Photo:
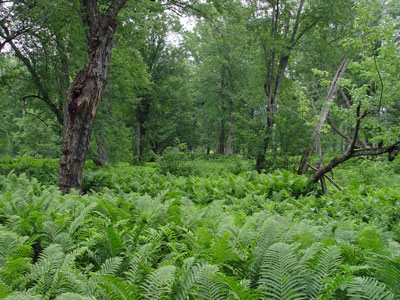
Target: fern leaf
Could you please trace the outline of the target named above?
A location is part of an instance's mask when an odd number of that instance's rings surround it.
[[[325,279],[326,284],[324,286],[320,296],[315,299],[320,300],[330,300],[332,296],[335,292],[338,289],[342,286],[344,286],[354,278],[349,270],[348,270],[340,274],[336,274],[334,278],[329,278],[329,277]]]
[[[217,267],[212,265],[200,263],[196,263],[194,258],[192,257],[185,260],[183,268],[181,274],[178,279],[175,290],[174,297],[175,300],[186,300],[189,295],[191,290],[202,276],[203,273],[214,273],[218,271]]]
[[[93,209],[97,206],[97,202],[94,202],[84,208],[79,215],[79,216],[74,219],[74,221],[70,224],[68,232],[70,236],[71,235],[72,235],[82,223],[87,214]]]
[[[303,266],[298,263],[298,260],[294,253],[294,246],[279,242],[272,245],[266,252],[262,261],[259,284],[259,288],[265,297],[269,299],[284,300],[296,300],[305,299],[304,286],[304,282],[303,278],[304,274]]]
[[[109,252],[110,256],[116,256],[118,255],[122,252],[123,244],[122,240],[118,232],[115,231],[113,227],[107,227],[105,230],[105,238],[106,246]]]
[[[376,274],[377,278],[384,282],[394,295],[396,299],[400,298],[400,262],[396,261],[393,259],[385,257],[386,258],[373,258],[369,259],[369,262],[373,267],[376,271],[377,275]]]
[[[99,273],[101,275],[106,275],[111,274],[109,275],[115,274],[118,270],[122,262],[122,258],[120,257],[113,257],[108,259],[101,265]]]
[[[217,268],[211,265],[207,265],[207,269],[203,270],[199,275],[199,277],[196,283],[196,289],[194,293],[195,299],[207,300],[211,299],[216,300],[227,300],[228,290],[226,286],[218,277],[217,272]]]
[[[269,247],[279,239],[281,235],[281,231],[278,229],[278,225],[274,221],[270,221],[262,230],[260,234],[257,239],[255,239],[256,244],[254,250],[250,259],[252,262],[250,269],[251,278],[253,282],[257,282],[260,274],[260,268],[263,257]]]
[[[331,246],[323,249],[317,258],[317,263],[315,267],[312,271],[313,274],[310,276],[308,285],[309,295],[313,298],[320,296],[326,278],[333,275],[338,269],[338,267],[341,263],[341,253],[340,248],[335,246]]]
[[[96,300],[96,298],[92,296],[85,296],[75,293],[68,292],[60,295],[55,299],[58,300]]]
[[[141,290],[137,286],[129,284],[123,281],[118,278],[111,275],[103,275],[98,278],[98,285],[102,290],[105,294],[108,300],[132,300],[141,299]]]
[[[229,295],[230,295],[236,300],[255,300],[260,299],[261,294],[260,296],[256,291],[246,287],[234,278],[222,275],[223,274],[217,274],[217,278],[224,284],[229,288]]]
[[[372,278],[357,277],[348,284],[348,291],[347,295],[353,300],[358,300],[362,299],[369,300],[390,300],[394,299],[392,293],[387,289],[385,285]]]
[[[41,295],[32,295],[31,293],[27,292],[16,292],[11,295],[10,295],[3,300],[43,300],[43,296]]]
[[[154,271],[153,273],[149,274],[142,286],[144,291],[144,295],[145,299],[150,299],[154,300],[163,299],[170,295],[172,291],[172,286],[174,282],[176,270],[175,266],[170,265],[168,266],[164,266]]]
[[[152,243],[149,243],[144,245],[140,247],[132,259],[131,258],[129,269],[128,271],[124,273],[126,275],[127,279],[131,284],[135,284],[140,281],[139,279],[141,271],[145,266],[149,266],[150,267],[148,261],[147,263],[147,258],[152,256],[151,255],[153,250],[154,252],[154,247]]]

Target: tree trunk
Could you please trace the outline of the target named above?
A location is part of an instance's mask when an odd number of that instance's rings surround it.
[[[313,154],[316,146],[316,142],[319,140],[321,131],[324,124],[328,116],[330,109],[330,105],[333,101],[337,92],[338,88],[338,82],[344,73],[346,69],[347,65],[349,61],[346,59],[344,59],[341,64],[336,73],[331,84],[324,102],[320,113],[320,117],[318,122],[314,129],[311,141],[311,147],[305,151],[301,159],[300,165],[297,172],[300,175],[306,173],[308,168],[307,163],[308,158]]]
[[[83,68],[76,76],[68,90],[66,108],[64,112],[64,125],[62,149],[62,156],[60,160],[60,165],[58,183],[59,187],[63,194],[69,193],[72,188],[80,191],[82,183],[83,169],[90,140],[94,120],[101,97],[106,83],[108,68],[110,62],[114,33],[117,27],[116,16],[127,0],[114,0],[104,15],[100,14],[96,0],[81,0],[82,7],[84,11],[83,20],[89,29],[88,36],[88,57],[87,62]]]
[[[136,160],[138,164],[141,160],[142,154],[142,139],[143,135],[142,126],[143,126],[142,121],[140,106],[138,106],[136,114],[137,116],[137,122],[135,135],[136,149]]]
[[[233,132],[233,125],[231,125],[230,129],[229,127],[227,142],[226,141],[225,155],[229,155],[231,151],[232,146]]]
[[[218,149],[218,154],[219,154],[223,155],[225,147],[224,148],[225,142],[225,121],[223,118],[221,121],[221,125],[219,138]]]
[[[97,148],[95,153],[94,154],[94,163],[98,166],[103,166],[108,163],[109,163],[109,157],[107,153],[107,151],[103,144],[102,139],[102,138],[97,135],[95,135],[96,145]]]

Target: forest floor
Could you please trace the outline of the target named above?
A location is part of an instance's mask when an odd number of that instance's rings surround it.
[[[336,191],[331,185],[327,196],[321,195],[318,186],[308,186],[307,177],[295,175],[289,171],[277,171],[267,174],[259,174],[253,170],[253,162],[242,158],[218,158],[206,160],[204,157],[196,160],[188,159],[172,162],[167,160],[136,166],[122,163],[99,168],[89,162],[85,171],[84,194],[61,195],[56,185],[57,160],[20,158],[0,160],[0,208],[0,299],[16,299],[225,299],[400,299],[400,161],[392,162],[359,160],[349,163],[334,171],[334,178],[344,191]]]

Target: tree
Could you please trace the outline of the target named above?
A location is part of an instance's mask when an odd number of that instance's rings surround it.
[[[64,193],[69,193],[72,187],[80,191],[82,183],[83,169],[90,140],[94,120],[101,97],[106,83],[108,70],[113,46],[113,39],[117,26],[117,15],[128,0],[113,0],[106,10],[102,12],[98,5],[97,0],[82,0],[81,5],[83,22],[87,29],[87,61],[84,67],[76,76],[68,89],[66,107],[64,111],[64,123],[62,152],[58,182],[60,190]]]
[[[264,88],[267,110],[265,128],[262,138],[262,146],[259,150],[257,155],[256,164],[257,169],[260,170],[264,167],[265,155],[270,143],[275,122],[274,117],[277,111],[277,103],[281,90],[282,84],[289,61],[297,45],[306,33],[310,31],[318,24],[330,25],[336,22],[335,18],[344,12],[337,13],[338,8],[346,9],[351,5],[350,1],[343,2],[333,1],[316,2],[303,0],[297,2],[280,0],[261,2],[256,1],[250,2],[253,12],[251,21],[256,27],[260,45],[263,53],[265,68],[265,75]]]
[[[223,155],[229,155],[233,150],[233,144],[238,132],[235,129],[243,111],[249,100],[244,97],[251,67],[249,49],[245,32],[246,9],[239,1],[226,1],[222,3],[214,3],[215,7],[209,11],[211,20],[206,20],[198,24],[192,34],[188,34],[186,38],[186,44],[192,56],[193,73],[192,88],[197,103],[195,113],[195,119],[202,132],[202,139],[209,151],[211,144],[215,145],[216,153]]]
[[[396,26],[398,22],[391,17],[383,3],[372,1],[361,1],[358,6],[356,20],[353,26],[353,32],[343,43],[354,60],[346,67],[351,73],[351,78],[347,79],[348,96],[342,95],[347,103],[344,109],[333,106],[331,112],[340,116],[344,119],[353,119],[352,134],[339,134],[349,142],[347,149],[341,154],[333,158],[325,165],[321,164],[310,178],[310,182],[316,182],[322,179],[338,165],[350,159],[358,157],[372,157],[387,154],[389,162],[393,160],[400,150],[399,129],[400,124],[397,119],[396,102],[398,95],[398,80],[394,79],[400,68],[391,62],[399,59],[398,44],[396,40]],[[331,127],[335,127],[332,122]]]

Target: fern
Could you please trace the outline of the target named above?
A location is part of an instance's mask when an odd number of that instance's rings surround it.
[[[256,244],[253,252],[250,259],[252,263],[250,267],[251,278],[254,283],[258,281],[260,273],[260,268],[264,254],[266,253],[269,247],[279,239],[282,233],[279,227],[279,224],[274,220],[268,220],[262,229],[257,239],[255,240]]]
[[[355,278],[352,275],[350,270],[345,270],[343,273],[337,274],[333,278],[329,278],[329,277],[325,279],[325,284],[322,291],[321,290],[320,296],[315,300],[330,300],[332,296],[339,288],[348,285],[346,284]]]
[[[91,296],[83,296],[79,294],[75,293],[72,293],[68,292],[69,293],[64,293],[58,296],[57,296],[56,300],[97,300],[95,297]]]
[[[212,265],[206,265],[206,267],[199,273],[198,278],[195,285],[195,290],[193,293],[196,299],[207,300],[211,299],[216,300],[227,300],[228,291],[227,287],[224,282],[223,283],[217,274],[218,268]]]
[[[250,288],[245,286],[232,277],[225,276],[221,274],[217,274],[216,277],[219,280],[225,285],[229,288],[229,295],[233,297],[233,299],[238,300],[255,300],[259,299],[261,295],[256,291],[251,289]]]
[[[394,295],[396,299],[400,297],[400,262],[390,258],[386,257],[380,258],[373,258],[369,259],[369,262],[373,267],[376,271],[377,278],[384,282]]]
[[[338,267],[341,263],[341,259],[340,257],[341,253],[340,248],[335,246],[331,246],[322,250],[320,254],[317,259],[317,263],[312,271],[312,273],[309,279],[308,289],[309,291],[309,295],[313,298],[320,296],[326,278],[333,276],[336,272]]]
[[[142,285],[144,291],[144,295],[145,299],[150,299],[154,300],[163,299],[170,295],[172,291],[172,286],[174,282],[175,278],[176,268],[175,266],[170,265],[168,266],[164,266],[154,271],[153,273],[149,274],[145,281]]]
[[[122,258],[118,257],[113,257],[108,259],[101,265],[99,273],[101,275],[106,275],[110,274],[111,275],[116,273],[120,267],[120,266],[122,262]]]
[[[303,265],[298,264],[298,260],[294,252],[294,246],[279,242],[272,245],[266,252],[263,259],[260,273],[261,277],[259,280],[259,288],[265,297],[269,299],[286,300],[296,300],[305,299],[304,286],[304,279],[303,281],[304,274]]]
[[[385,285],[381,283],[374,279],[370,278],[356,277],[348,285],[348,291],[347,295],[352,298],[350,299],[357,300],[363,299],[368,300],[389,300],[394,299],[392,293],[387,289]]]
[[[7,298],[5,297],[11,294],[11,292],[10,287],[5,284],[5,283],[0,281],[0,299],[2,299]]]
[[[104,275],[99,277],[97,281],[99,287],[104,293],[108,300],[132,300],[141,299],[141,290],[136,286],[123,281],[118,278],[111,275]]]
[[[123,247],[123,243],[121,238],[118,232],[115,231],[113,227],[110,226],[105,229],[104,237],[105,239],[106,247],[109,252],[110,257],[116,256],[120,254],[122,251]]]
[[[4,300],[43,300],[43,297],[40,295],[34,295],[28,292],[16,292],[11,295],[5,298]]]
[[[69,235],[71,235],[76,231],[79,226],[81,226],[87,214],[97,206],[97,204],[98,203],[94,202],[84,208],[81,212],[78,217],[76,217],[72,223],[70,225],[68,231]]]
[[[176,285],[174,289],[175,293],[173,298],[176,300],[183,300],[187,299],[191,291],[197,282],[202,278],[204,278],[203,274],[212,274],[218,271],[218,267],[204,263],[195,262],[195,258],[192,257],[185,260],[183,268],[181,274],[178,278]]]
[[[141,281],[141,279],[142,271],[146,269],[150,269],[150,265],[148,262],[148,258],[151,257],[152,253],[155,249],[153,244],[149,243],[144,245],[140,247],[131,260],[129,266],[129,270],[125,272],[127,279],[131,284],[135,284]]]

